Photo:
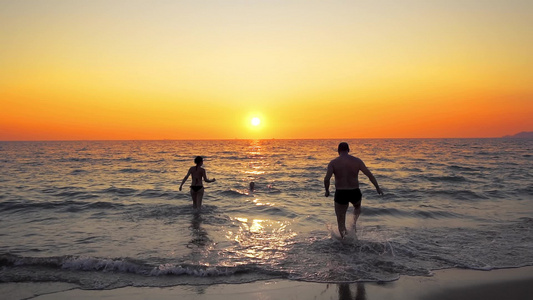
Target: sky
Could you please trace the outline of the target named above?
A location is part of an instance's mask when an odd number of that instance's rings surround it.
[[[533,1],[506,0],[387,1],[243,0],[156,0],[146,1],[124,0],[102,1],[24,0],[0,1],[0,140],[98,140],[233,139],[444,138],[498,137],[533,129]],[[260,120],[259,125],[251,125],[252,117]]]

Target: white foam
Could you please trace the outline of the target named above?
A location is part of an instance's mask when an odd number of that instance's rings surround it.
[[[151,276],[174,275],[189,275],[198,277],[219,276],[225,276],[234,274],[236,272],[230,270],[226,268],[220,269],[214,267],[210,267],[205,269],[202,269],[194,267],[183,267],[179,265],[167,264],[162,264],[152,270],[150,273]]]
[[[138,265],[122,260],[104,259],[100,259],[89,257],[76,257],[78,258],[66,259],[64,260],[61,266],[63,269],[76,270],[81,270],[88,271],[92,270],[113,271],[125,272],[138,274],[143,272],[142,268]]]

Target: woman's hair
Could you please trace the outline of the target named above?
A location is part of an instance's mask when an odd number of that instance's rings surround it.
[[[201,156],[197,156],[194,160],[195,164],[199,164],[203,162],[203,158]]]

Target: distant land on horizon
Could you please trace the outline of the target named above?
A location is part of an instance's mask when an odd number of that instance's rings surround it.
[[[533,132],[529,131],[531,132],[521,132],[514,135],[508,135],[502,137],[504,138],[533,138]]]

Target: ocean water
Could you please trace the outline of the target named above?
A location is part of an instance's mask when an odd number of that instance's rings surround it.
[[[335,282],[390,281],[406,275],[430,275],[433,270],[448,268],[480,269],[485,270],[533,265],[533,139],[430,139],[368,140],[349,140],[353,154],[364,160],[383,188],[385,196],[378,196],[367,177],[359,174],[363,195],[362,214],[354,232],[352,219],[348,218],[350,232],[347,240],[339,240],[333,206],[333,197],[324,197],[323,180],[328,162],[337,156],[336,149],[339,140],[277,140],[6,142],[0,142],[0,282],[55,281],[76,283],[86,289],[106,289],[127,286],[168,286],[186,284],[238,283],[275,278],[316,282]],[[187,182],[183,193],[177,190],[196,154],[204,156],[207,176],[218,181],[206,185],[203,210],[199,213],[193,211]],[[255,182],[255,191],[247,190],[251,181]]]

